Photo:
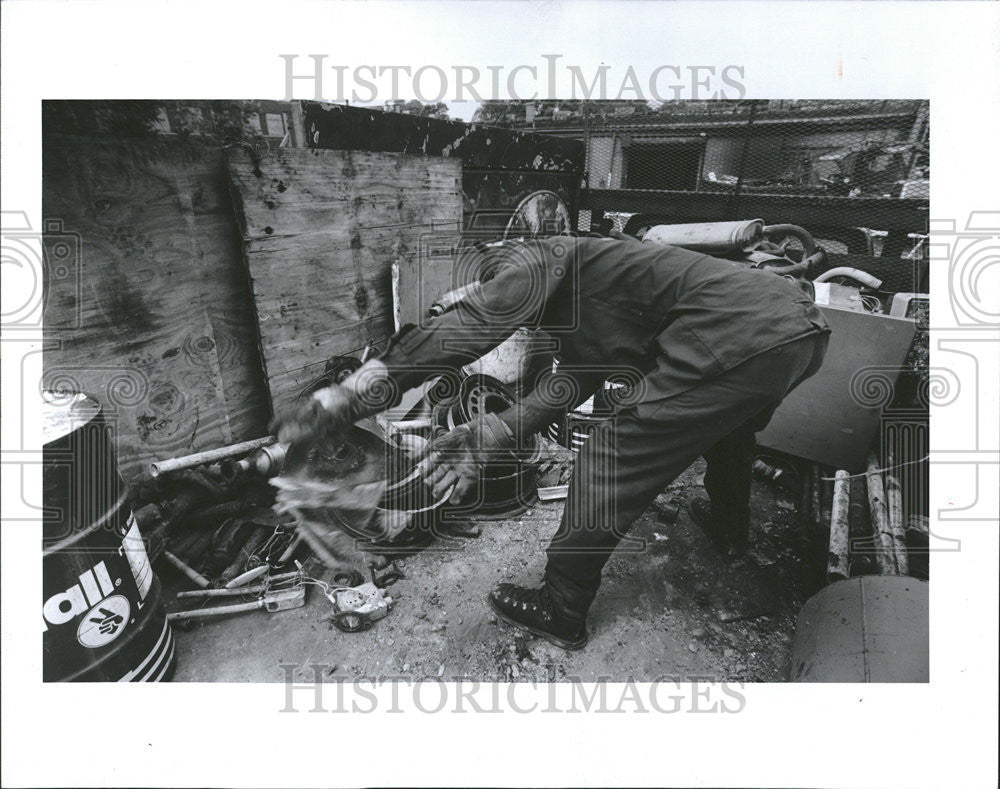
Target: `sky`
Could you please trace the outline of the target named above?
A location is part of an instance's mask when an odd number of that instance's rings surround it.
[[[470,100],[468,101],[453,101],[447,102],[449,116],[454,119],[461,120],[466,122],[471,121],[473,115],[480,105],[480,102]]]

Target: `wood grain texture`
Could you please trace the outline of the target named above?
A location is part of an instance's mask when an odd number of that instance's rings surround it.
[[[271,396],[276,412],[291,403],[302,388],[323,371],[324,362],[333,355],[358,353],[371,338],[380,339],[392,333],[391,266],[399,260],[410,268],[430,239],[442,236],[453,239],[461,226],[461,162],[437,157],[352,151],[276,150],[256,163],[243,148],[229,153],[228,169],[257,311],[263,357]]]
[[[584,169],[585,148],[583,140],[553,135],[537,134],[530,131],[427,118],[366,108],[302,102],[307,142],[312,148],[394,152],[458,158],[463,166],[464,229],[467,235],[488,240],[499,238],[516,205],[531,192],[546,188],[558,193],[575,217],[581,175]]]
[[[99,399],[117,427],[119,462],[126,476],[133,477],[152,461],[257,437],[267,429],[268,409],[249,290],[229,198],[221,150],[188,141],[165,138],[118,140],[46,135],[43,144],[43,212],[47,220],[58,220],[62,228],[49,227],[44,239],[47,261],[45,320],[48,343],[44,357],[43,386],[80,388]]]

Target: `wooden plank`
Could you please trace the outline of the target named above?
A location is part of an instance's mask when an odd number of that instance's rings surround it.
[[[399,260],[399,317],[400,325],[412,324],[421,325],[426,319],[429,308],[443,295],[465,284],[456,280],[454,261],[454,255],[440,255],[422,254],[415,256],[407,256]]]
[[[393,332],[391,270],[394,261],[413,270],[429,237],[456,237],[461,221],[461,162],[437,157],[354,151],[276,150],[256,163],[243,148],[230,151],[228,169],[256,305],[263,357],[272,400],[277,410],[290,403],[311,380],[322,373],[325,360],[334,355],[358,353],[371,338],[382,338]]]
[[[134,476],[151,461],[260,436],[267,428],[268,411],[246,274],[234,225],[222,154],[218,148],[166,137],[120,140],[46,135],[43,142],[43,210],[45,217],[62,221],[62,231],[45,236],[45,245],[50,258],[66,237],[78,248],[59,276],[49,276],[44,318],[51,347],[45,354],[43,380],[46,386],[76,386],[100,399],[117,424],[119,462],[126,476]]]
[[[457,158],[463,163],[464,228],[486,239],[499,238],[514,208],[523,197],[539,189],[549,189],[558,193],[575,217],[578,189],[586,155],[582,139],[537,134],[532,131],[426,118],[371,109],[303,102],[303,114],[310,146],[319,149],[396,152]]]

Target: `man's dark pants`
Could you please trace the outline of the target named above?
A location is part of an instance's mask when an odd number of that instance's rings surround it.
[[[764,428],[784,396],[819,369],[826,349],[828,334],[814,334],[761,353],[713,379],[680,393],[664,397],[655,372],[645,379],[645,389],[639,402],[619,412],[608,424],[593,432],[578,456],[561,523],[548,549],[546,580],[556,599],[577,613],[585,613],[597,592],[604,564],[630,527],[663,489],[701,455],[709,462],[704,482],[715,515],[733,524],[748,524],[751,471],[756,432]]]

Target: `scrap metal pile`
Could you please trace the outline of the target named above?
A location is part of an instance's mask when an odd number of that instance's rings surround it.
[[[487,464],[474,495],[455,505],[433,495],[416,470],[416,460],[432,437],[482,414],[506,409],[516,401],[510,389],[486,374],[464,377],[452,396],[443,397],[444,387],[430,388],[415,410],[430,416],[396,421],[364,420],[351,427],[336,446],[279,445],[272,437],[152,464],[149,478],[136,490],[137,515],[158,559],[183,583],[197,588],[178,592],[169,617],[174,624],[256,610],[275,612],[305,605],[305,586],[318,585],[331,605],[330,621],[345,632],[364,630],[389,612],[393,600],[383,590],[404,576],[396,561],[436,540],[479,536],[477,521],[502,518],[522,513],[536,502],[536,470],[548,467],[537,439],[523,456]],[[358,366],[359,360],[333,359],[323,380],[308,386],[303,395],[339,380]],[[371,580],[360,573],[358,567],[366,567]]]

